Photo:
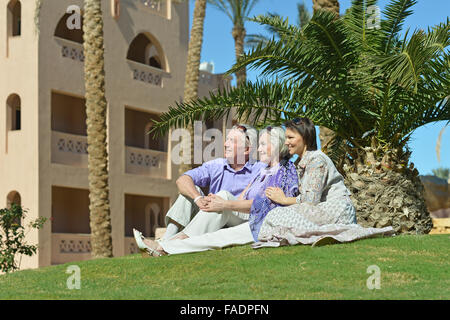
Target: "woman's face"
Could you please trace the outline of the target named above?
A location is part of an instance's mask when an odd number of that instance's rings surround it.
[[[289,150],[289,154],[292,156],[296,154],[300,156],[302,156],[304,152],[306,149],[306,145],[304,141],[302,136],[295,130],[288,128],[287,127],[286,132],[286,136],[285,145],[287,145]]]
[[[272,145],[270,139],[270,135],[265,132],[260,136],[258,148],[259,158],[260,161],[265,163],[268,164],[271,162],[272,156]]]

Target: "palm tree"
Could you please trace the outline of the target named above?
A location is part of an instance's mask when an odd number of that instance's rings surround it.
[[[85,60],[84,64],[85,80],[87,124],[88,158],[89,200],[92,256],[96,258],[113,257],[112,246],[108,178],[108,155],[106,142],[107,132],[106,114],[107,106],[105,95],[104,46],[103,35],[103,25],[101,5],[101,0],[84,0],[84,48]]]
[[[235,42],[235,48],[236,62],[244,53],[244,49],[246,33],[245,24],[253,9],[259,0],[207,0],[210,4],[227,15],[227,16],[233,23],[232,35]],[[246,69],[241,67],[236,73],[237,85],[239,86],[246,81]]]
[[[450,59],[448,49],[450,42],[450,19],[427,30],[416,30],[401,37],[402,26],[416,0],[392,0],[383,11],[380,28],[368,28],[366,21],[367,6],[378,4],[376,0],[353,0],[351,7],[344,16],[338,17],[332,13],[321,10],[315,12],[309,24],[303,29],[288,24],[286,20],[262,15],[256,19],[261,23],[277,29],[282,38],[257,47],[245,55],[230,69],[229,74],[244,67],[259,68],[267,80],[244,84],[239,87],[221,91],[215,94],[188,104],[179,104],[161,116],[161,121],[155,124],[154,130],[161,132],[188,123],[194,119],[216,119],[229,114],[231,108],[235,108],[239,118],[249,109],[253,111],[255,125],[277,124],[300,115],[310,118],[318,125],[326,126],[336,133],[335,143],[330,147],[330,156],[336,163],[341,162],[357,213],[358,224],[379,227],[390,225],[398,232],[411,233],[427,233],[432,229],[432,223],[423,198],[423,188],[413,164],[409,163],[410,153],[408,142],[414,130],[429,123],[450,119],[450,101],[447,97],[450,90]]]
[[[339,10],[340,6],[338,0],[313,0],[313,8],[314,12],[318,10],[328,10],[336,14],[337,15],[339,15]]]
[[[297,19],[297,24],[301,29],[308,24],[311,18],[311,15],[306,6],[304,2],[300,2],[302,3],[297,3],[297,10],[298,14]],[[269,42],[270,38],[264,35],[260,34],[248,34],[246,37],[246,46],[250,48],[254,48],[261,43],[265,44]],[[280,35],[278,34],[277,30],[270,26],[266,26],[266,31],[275,38],[280,39]],[[281,17],[276,13],[270,13],[267,15],[274,17]],[[253,18],[248,20],[253,21]]]
[[[333,144],[335,139],[336,135],[333,131],[328,128],[324,126],[319,126],[319,136],[321,148],[323,152],[328,154],[328,150],[329,146]],[[334,13],[338,18],[339,14],[340,8],[338,0],[313,0],[313,8],[314,12],[318,10],[327,10]]]
[[[205,19],[207,0],[196,0],[195,4],[192,27],[191,30],[188,51],[187,64],[184,89],[184,101],[187,102],[194,100],[198,98],[198,91],[199,73],[202,45],[203,41],[204,19]],[[194,155],[194,130],[192,124],[188,124],[187,128],[190,134],[190,148],[191,156],[190,163],[182,163],[179,168],[180,175],[194,167],[194,163],[193,159]]]

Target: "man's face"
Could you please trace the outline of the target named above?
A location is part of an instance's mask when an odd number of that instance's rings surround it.
[[[228,133],[224,146],[224,154],[226,158],[230,164],[245,164],[249,153],[249,149],[246,145],[248,139],[243,131],[239,129],[233,129]]]

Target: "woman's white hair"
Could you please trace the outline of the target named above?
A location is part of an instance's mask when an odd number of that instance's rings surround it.
[[[280,159],[286,157],[288,153],[288,148],[286,144],[285,146],[285,129],[281,127],[272,127],[270,126],[263,129],[259,132],[260,139],[262,135],[266,133],[270,136],[270,141],[272,146],[272,150],[278,150],[278,154]]]

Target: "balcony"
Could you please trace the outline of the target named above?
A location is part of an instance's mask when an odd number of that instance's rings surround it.
[[[78,167],[87,168],[88,166],[87,136],[84,136],[54,131],[52,131],[51,154],[51,162],[74,166]]]
[[[81,234],[59,233],[52,233],[52,264],[61,264],[76,261],[91,260],[91,241],[90,243],[91,235],[89,234]],[[124,240],[125,255],[139,253],[139,250],[136,244],[134,237],[125,237]]]
[[[52,91],[51,98],[51,162],[86,168],[88,163],[86,114],[85,105],[85,100],[86,99]]]
[[[73,41],[57,37],[55,37],[56,42],[58,43],[61,49],[61,57],[84,63],[85,58],[84,53],[84,48],[82,43],[80,43]]]
[[[74,261],[89,260],[91,257],[91,253],[90,234],[79,234],[57,233],[52,233],[52,259],[51,264],[61,264]]]
[[[163,78],[168,77],[169,74],[165,71],[161,69],[127,59],[127,62],[132,72],[132,76],[133,80],[139,81],[155,87],[163,87]]]
[[[126,173],[144,175],[154,178],[158,178],[167,179],[169,167],[168,158],[168,141],[167,137],[164,138],[156,137],[152,134],[147,134],[150,130],[154,120],[158,120],[159,116],[153,113],[137,110],[126,107],[125,110],[125,153]]]
[[[133,174],[145,175],[149,176],[153,178],[167,178],[167,174],[168,166],[167,167],[168,157],[167,152],[164,152],[153,150],[144,149],[127,146],[126,149],[126,172]]]
[[[70,261],[85,260],[90,259],[91,255],[90,233],[89,202],[89,191],[85,189],[68,188],[66,187],[52,186],[52,218],[51,222],[52,236],[52,256],[51,260],[53,264],[65,263]]]

